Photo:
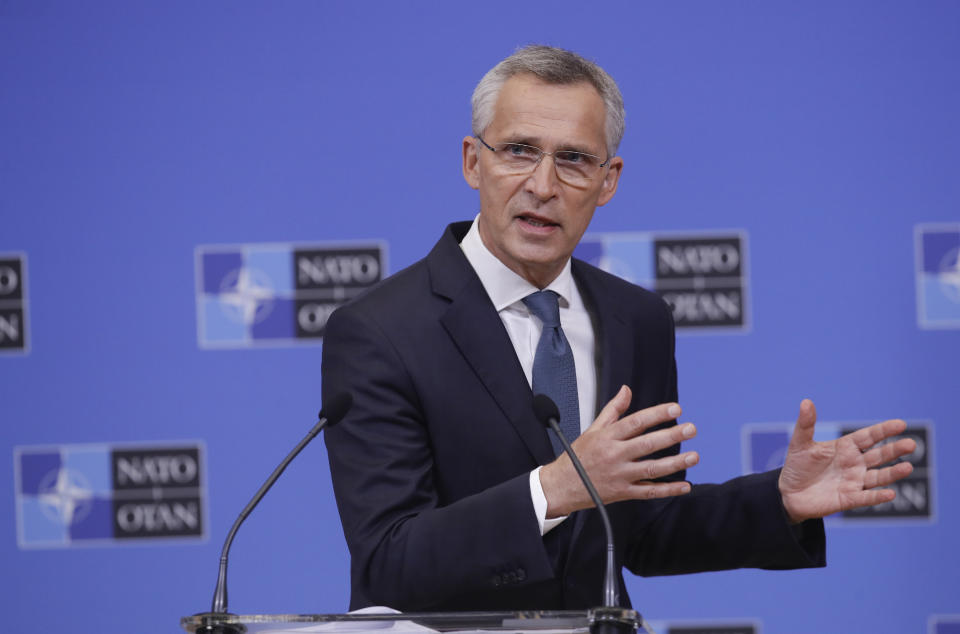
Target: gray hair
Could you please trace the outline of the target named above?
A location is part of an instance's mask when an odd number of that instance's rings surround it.
[[[570,84],[587,81],[595,88],[605,104],[605,136],[609,156],[614,156],[622,139],[625,126],[624,104],[620,90],[611,76],[598,65],[568,50],[540,45],[531,45],[520,49],[487,72],[477,85],[472,96],[472,125],[474,134],[481,135],[492,121],[496,102],[503,84],[510,78],[519,74],[531,74],[549,84]]]

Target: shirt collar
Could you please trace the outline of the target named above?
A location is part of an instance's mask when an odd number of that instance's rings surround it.
[[[460,245],[467,259],[476,272],[487,293],[498,312],[520,301],[528,295],[541,289],[536,287],[510,269],[487,249],[480,236],[478,228],[478,214]],[[560,296],[561,306],[570,306],[573,296],[573,281],[569,257],[561,272],[544,290],[552,290]]]

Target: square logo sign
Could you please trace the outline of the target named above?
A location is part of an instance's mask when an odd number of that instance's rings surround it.
[[[745,331],[749,325],[747,297],[746,236],[742,231],[716,233],[674,234],[622,233],[588,234],[575,249],[574,256],[628,281],[657,292],[670,307],[678,331],[707,330]]]
[[[385,271],[385,248],[382,243],[350,246],[340,245],[243,244],[239,245],[204,245],[196,249],[196,282],[198,325],[198,343],[201,348],[234,348],[289,345],[320,342],[329,315],[338,307],[382,279]]]
[[[960,224],[950,225],[938,225],[926,224],[917,226],[915,230],[917,304],[918,324],[923,329],[951,329],[960,328]]]
[[[166,538],[204,538],[206,529],[205,508],[206,496],[202,446],[197,444],[131,445],[71,445],[53,446],[24,446],[14,448],[15,490],[18,543],[21,548],[53,548],[90,545],[110,545],[147,539]]]
[[[929,423],[911,422],[903,434],[887,441],[891,442],[906,437],[914,439],[917,445],[916,451],[901,459],[911,462],[913,470],[910,476],[889,486],[897,495],[893,501],[875,506],[849,510],[833,516],[832,520],[932,519],[933,511],[932,427]],[[793,423],[773,423],[769,424],[748,424],[741,427],[743,474],[758,473],[778,468],[783,465],[793,428]],[[815,431],[815,440],[822,441],[835,439],[852,432],[865,425],[854,423],[826,423],[818,422]]]

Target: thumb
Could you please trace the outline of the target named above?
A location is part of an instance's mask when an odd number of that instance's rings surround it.
[[[797,449],[813,443],[814,431],[816,420],[816,409],[814,403],[809,399],[805,399],[801,402],[798,416],[790,442],[790,450]]]
[[[632,399],[632,392],[628,386],[623,385],[617,393],[604,407],[600,412],[594,422],[595,425],[602,426],[614,423],[620,419],[627,410]]]

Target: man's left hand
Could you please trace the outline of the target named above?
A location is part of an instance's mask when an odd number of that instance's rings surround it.
[[[893,500],[895,496],[894,490],[881,488],[905,477],[912,472],[912,464],[905,462],[878,468],[915,450],[917,444],[911,439],[900,439],[894,442],[879,444],[903,432],[907,424],[901,420],[888,420],[856,431],[837,439],[825,442],[813,441],[816,418],[816,410],[811,400],[801,402],[800,411],[779,479],[779,486],[784,507],[791,521],[796,523],[859,507],[875,505]]]

